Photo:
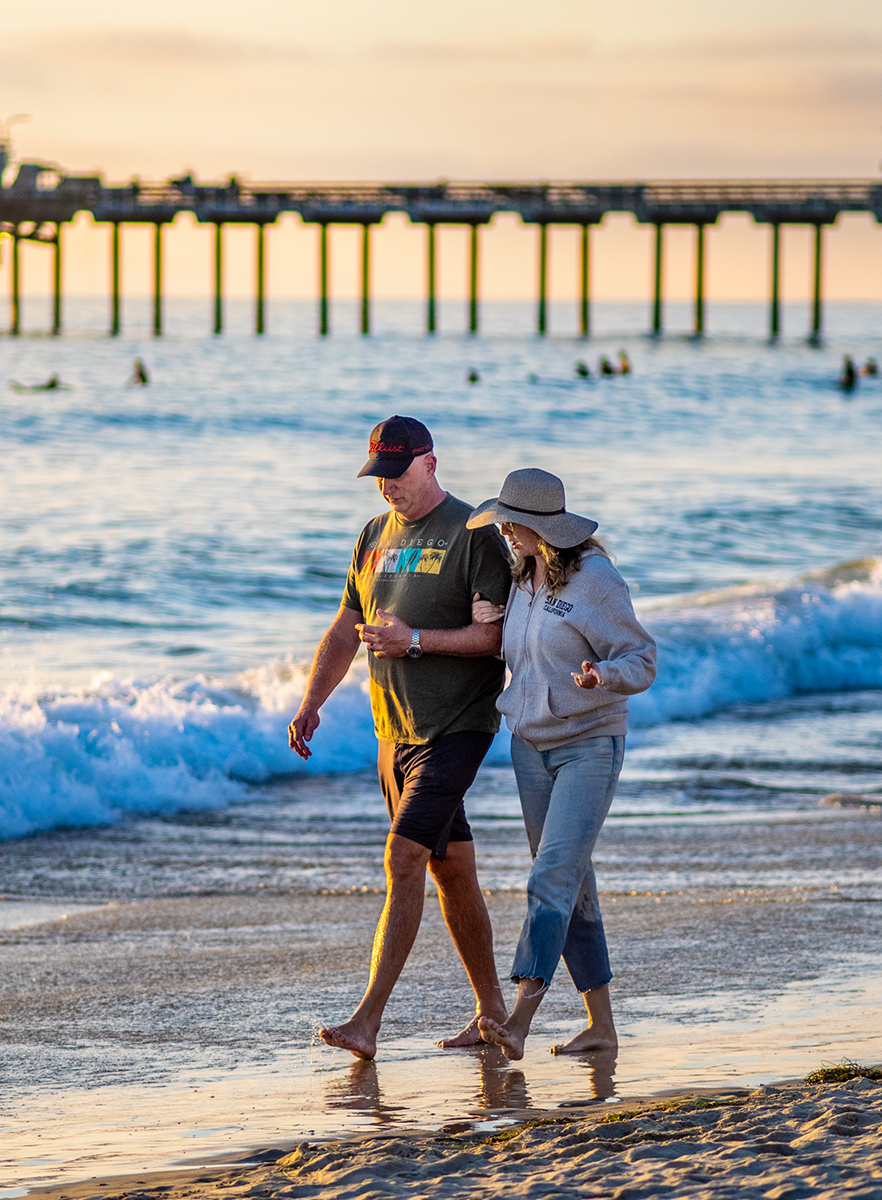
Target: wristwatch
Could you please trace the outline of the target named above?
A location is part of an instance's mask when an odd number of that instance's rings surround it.
[[[423,656],[423,650],[420,644],[420,635],[421,631],[418,629],[413,629],[411,642],[405,653],[410,657],[415,659]]]

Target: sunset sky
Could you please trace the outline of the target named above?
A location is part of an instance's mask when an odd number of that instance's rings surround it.
[[[158,0],[146,7],[101,0],[33,0],[5,15],[0,60],[0,117],[29,112],[33,121],[15,129],[16,152],[80,171],[101,170],[109,180],[167,177],[188,168],[206,180],[238,172],[254,179],[600,178],[877,175],[882,154],[882,9],[876,0],[756,0],[711,4],[703,0],[622,0],[614,5],[586,0],[451,0],[431,5],[410,0],[335,0],[306,4],[293,0]]]

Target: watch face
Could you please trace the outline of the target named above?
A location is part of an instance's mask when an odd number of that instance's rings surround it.
[[[416,646],[412,646],[407,649],[407,655],[413,658],[418,658],[422,656],[423,652],[422,648],[417,645]]]

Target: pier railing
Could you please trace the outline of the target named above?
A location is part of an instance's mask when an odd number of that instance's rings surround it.
[[[223,330],[222,264],[224,224],[254,224],[257,234],[255,331],[265,330],[265,228],[287,212],[319,227],[319,333],[329,333],[328,227],[339,223],[362,226],[361,332],[370,332],[370,230],[392,212],[427,227],[427,333],[436,332],[436,225],[454,224],[470,226],[469,330],[478,332],[478,231],[498,213],[512,213],[540,228],[537,332],[547,333],[548,226],[557,224],[581,226],[580,329],[586,336],[590,331],[589,263],[591,226],[599,224],[608,213],[630,213],[638,222],[655,226],[655,258],[652,333],[662,333],[663,228],[667,225],[694,225],[696,234],[694,334],[703,334],[705,298],[705,229],[725,213],[743,212],[772,229],[772,282],[769,327],[772,338],[780,334],[780,228],[788,223],[815,227],[811,339],[820,339],[823,229],[845,212],[867,212],[882,224],[882,180],[689,180],[685,181],[497,183],[458,181],[431,183],[250,183],[233,177],[220,184],[199,184],[191,176],[165,181],[106,185],[100,176],[66,175],[47,163],[20,163],[10,183],[0,187],[0,230],[12,240],[12,334],[20,333],[21,268],[18,249],[22,238],[50,243],[55,250],[53,332],[61,329],[61,243],[63,226],[83,210],[112,228],[111,334],[120,333],[120,228],[126,224],[154,224],[153,329],[158,336],[162,331],[162,229],[181,213],[191,213],[197,221],[215,225],[214,331]],[[0,179],[8,176],[8,145],[0,142]]]

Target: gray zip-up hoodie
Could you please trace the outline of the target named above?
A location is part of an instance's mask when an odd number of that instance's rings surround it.
[[[584,552],[580,567],[554,597],[542,585],[536,593],[513,585],[506,613],[503,637],[503,653],[512,678],[496,703],[512,732],[540,751],[552,749],[568,742],[594,736],[624,736],[627,730],[627,695],[647,690],[656,676],[656,644],[636,618],[625,581],[605,555],[591,550]],[[570,672],[580,672],[583,660],[595,661],[604,684],[593,689],[578,688]]]

